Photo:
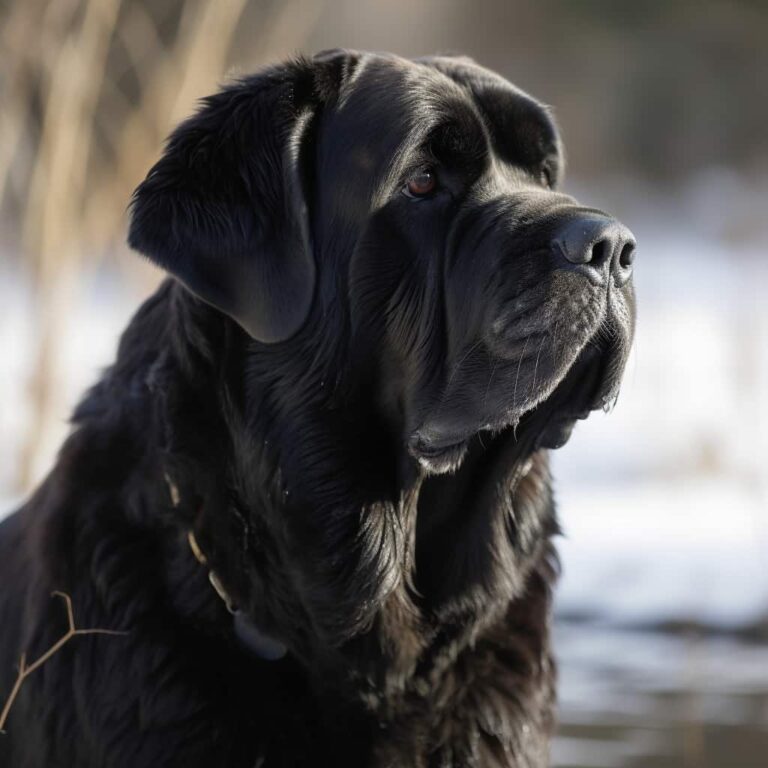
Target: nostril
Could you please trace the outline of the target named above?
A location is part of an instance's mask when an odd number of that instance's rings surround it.
[[[590,257],[586,260],[597,268],[605,262],[609,251],[608,244],[606,239],[603,239],[592,245]]]
[[[619,256],[619,264],[622,268],[629,269],[633,264],[635,257],[635,249],[636,251],[635,243],[630,241],[624,244]]]

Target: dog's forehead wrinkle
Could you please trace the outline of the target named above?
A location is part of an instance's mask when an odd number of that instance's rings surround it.
[[[394,190],[408,167],[414,152],[426,139],[429,133],[429,126],[425,124],[416,124],[411,128],[410,135],[406,135],[392,154],[385,174],[377,186],[372,202],[372,213],[385,205],[389,200]]]
[[[435,68],[403,59],[376,57],[368,60],[364,69],[358,69],[354,80],[345,91],[345,98],[337,104],[336,111],[343,119],[345,112],[354,115],[355,125],[360,124],[360,114],[368,115],[365,122],[380,127],[376,133],[366,132],[364,146],[351,146],[349,151],[367,167],[371,166],[373,157],[380,163],[386,155],[385,172],[379,183],[373,202],[374,209],[380,207],[389,196],[394,185],[404,173],[412,152],[422,149],[437,128],[449,125],[464,125],[463,134],[468,133],[466,121],[471,120],[473,128],[483,135],[486,147],[490,147],[491,142],[487,127],[472,98],[464,88]],[[382,136],[388,145],[392,140],[393,134],[399,134],[395,148],[382,146]]]
[[[528,171],[491,154],[491,161],[488,168],[472,187],[471,198],[474,205],[481,207],[475,212],[476,216],[494,215],[504,217],[510,228],[510,234],[519,237],[519,226],[535,223],[540,226],[556,220],[562,209],[574,206],[573,198],[544,188],[533,181]]]
[[[503,135],[498,134],[497,119],[500,115],[496,113],[499,98],[506,101],[504,112],[508,115],[513,112],[522,127],[528,126],[527,145],[537,144],[542,156],[550,154],[562,165],[561,142],[552,110],[525,91],[497,73],[480,66],[476,62],[442,57],[432,57],[431,62],[434,67],[459,84],[471,95],[489,128],[492,135],[497,139],[503,139]]]
[[[338,97],[338,108],[343,110],[349,96],[353,91],[357,81],[361,78],[373,58],[368,54],[363,53],[359,55],[354,63],[347,61],[344,66],[344,75]]]
[[[529,171],[502,158],[498,153],[494,152],[491,156],[491,174],[502,188],[507,187],[513,192],[527,191],[531,197],[546,200],[552,194],[533,183]]]

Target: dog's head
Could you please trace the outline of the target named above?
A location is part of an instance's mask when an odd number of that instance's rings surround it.
[[[512,428],[535,429],[531,445],[557,447],[565,441],[575,420],[615,398],[632,337],[634,309],[631,275],[635,244],[631,232],[610,216],[557,192],[563,163],[560,140],[549,110],[502,78],[466,59],[441,57],[410,61],[392,56],[333,51],[271,69],[238,82],[206,100],[201,111],[173,133],[165,154],[136,192],[129,242],[181,280],[191,291],[237,321],[265,353],[277,347],[303,350],[328,343],[317,334],[332,332],[344,337],[344,348],[333,364],[354,372],[390,436],[431,474],[457,468],[472,438]]]
[[[198,475],[216,475],[217,498],[207,492],[193,527],[227,590],[264,625],[309,658],[366,631],[386,604],[400,617],[383,622],[401,643],[403,617],[473,606],[519,597],[554,524],[545,457],[536,449],[562,445],[576,420],[615,397],[632,338],[634,306],[631,278],[634,244],[631,232],[609,216],[556,191],[564,163],[557,131],[547,109],[505,80],[466,59],[442,57],[411,61],[392,56],[332,51],[244,78],[205,101],[199,113],[180,126],[135,196],[129,241],[219,313],[182,295],[187,313],[170,317],[222,330],[215,377],[193,383],[200,396],[175,424],[226,412],[225,442],[194,435]]]

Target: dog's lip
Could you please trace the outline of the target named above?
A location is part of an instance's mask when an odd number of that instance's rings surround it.
[[[432,440],[417,434],[412,437],[409,446],[411,452],[421,457],[429,459],[438,458],[446,455],[463,447],[467,440],[467,438],[445,440]]]
[[[589,339],[585,342],[569,367],[562,375],[547,399],[553,398],[558,389],[572,374],[581,371],[586,379],[577,381],[575,387],[569,387],[571,394],[570,402],[551,414],[548,425],[554,429],[570,425],[587,418],[596,410],[607,410],[616,399],[620,379],[612,374],[616,358],[619,354],[619,345],[611,338],[602,338],[598,327]],[[484,432],[493,436],[517,425],[526,414],[538,410],[541,402],[527,410],[502,412],[486,422],[472,427],[463,433],[454,429],[424,425],[412,433],[408,442],[408,450],[423,466],[432,469],[458,463],[474,437]]]
[[[469,438],[461,439],[454,442],[425,440],[417,437],[409,442],[409,453],[429,474],[442,474],[455,470],[461,462],[467,450]]]

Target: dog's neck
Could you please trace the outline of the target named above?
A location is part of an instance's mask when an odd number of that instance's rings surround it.
[[[195,534],[228,592],[253,611],[266,602],[259,625],[266,630],[279,606],[270,606],[270,590],[301,596],[294,611],[304,615],[308,639],[315,634],[323,645],[338,646],[369,627],[389,595],[418,615],[443,616],[472,601],[471,595],[479,590],[494,603],[520,595],[536,549],[555,530],[546,457],[512,434],[487,446],[476,440],[457,474],[425,478],[404,450],[397,458],[379,434],[356,434],[353,415],[336,410],[316,393],[301,393],[300,407],[282,402],[279,390],[261,384],[244,393],[237,390],[245,375],[258,378],[252,358],[247,360],[241,333],[230,322],[170,284],[164,300],[177,304],[177,322],[142,375],[149,387],[162,461],[163,486],[170,476],[183,502],[171,506],[174,517]],[[260,551],[285,564],[300,552],[305,572],[296,575],[295,565],[267,573],[259,563]],[[269,421],[270,414],[285,409],[278,420],[289,424],[291,429],[276,433]],[[253,582],[260,583],[259,595],[247,597]],[[366,426],[366,413],[356,419]],[[342,379],[333,387],[344,390]]]
[[[331,610],[327,624],[313,624],[312,606],[299,598],[293,610],[306,610],[309,632],[298,637],[286,631],[272,603],[274,594],[288,595],[284,573],[259,573],[261,603],[241,607],[231,594],[229,584],[239,585],[233,562],[219,558],[215,566],[203,552],[192,528],[186,536],[197,562],[211,575],[210,582],[224,604],[236,613],[233,629],[247,649],[259,658],[281,658],[287,645],[292,655],[327,679],[340,680],[330,671],[347,673],[348,692],[384,715],[420,686],[426,689],[506,614],[525,592],[531,576],[550,556],[548,541],[552,522],[539,507],[547,486],[546,458],[540,454],[520,465],[511,480],[505,509],[461,507],[451,497],[456,483],[440,484],[440,478],[421,479],[396,505],[380,503],[359,511],[356,520],[369,516],[368,525],[397,526],[398,537],[385,542],[386,533],[376,530],[375,544],[384,560],[370,563],[374,601],[353,602],[358,586],[354,571],[349,582],[332,571],[334,593],[317,602],[321,610]],[[213,501],[197,515],[200,521],[209,516],[232,521],[236,530],[244,525],[247,510],[241,496],[235,507],[213,509]],[[249,531],[241,530],[242,547],[257,550],[274,548],[273,532],[263,529],[267,541],[249,541]],[[304,558],[325,557],[317,541],[305,541],[301,548]],[[301,506],[280,509],[282,515],[301,514]],[[348,625],[366,623],[355,633],[345,632]],[[311,582],[318,576],[311,573],[302,575]],[[509,539],[512,521],[518,526]],[[332,613],[334,602],[339,608],[338,614]],[[203,525],[203,535],[212,535]],[[491,561],[481,569],[479,562]],[[215,551],[216,542],[207,544]]]
[[[149,502],[177,540],[181,578],[207,591],[211,626],[234,632],[233,621],[206,578],[212,570],[227,600],[235,602],[259,635],[254,656],[260,656],[272,640],[287,648],[288,658],[300,665],[324,697],[355,701],[378,722],[408,733],[426,696],[462,683],[457,677],[477,675],[475,659],[505,655],[504,672],[519,690],[541,690],[545,699],[551,696],[547,622],[554,569],[549,538],[555,530],[546,452],[533,452],[512,435],[492,445],[474,444],[458,473],[431,478],[401,467],[406,458],[375,464],[356,444],[339,451],[338,414],[311,407],[293,415],[293,434],[284,435],[287,445],[244,413],[245,398],[236,391],[239,337],[219,317],[185,298],[180,324],[158,339],[154,354],[135,361],[121,354],[117,363],[122,388],[129,371],[143,392],[134,409],[136,441],[146,448],[145,470],[156,473]],[[307,450],[326,450],[327,461],[320,466],[306,463]],[[139,316],[125,334],[147,332],[146,319]],[[207,564],[202,567],[187,542],[190,531]],[[182,300],[171,287],[154,302]],[[499,673],[489,664],[486,685]]]
[[[198,563],[207,570],[209,582],[233,618],[233,626],[234,632],[243,647],[256,657],[265,661],[276,661],[286,656],[287,649],[284,643],[260,630],[244,611],[240,610],[229,594],[215,571],[208,569],[208,561],[196,539],[194,533],[191,529],[187,535],[190,550]],[[169,480],[169,486],[172,497],[178,502],[178,490]]]

